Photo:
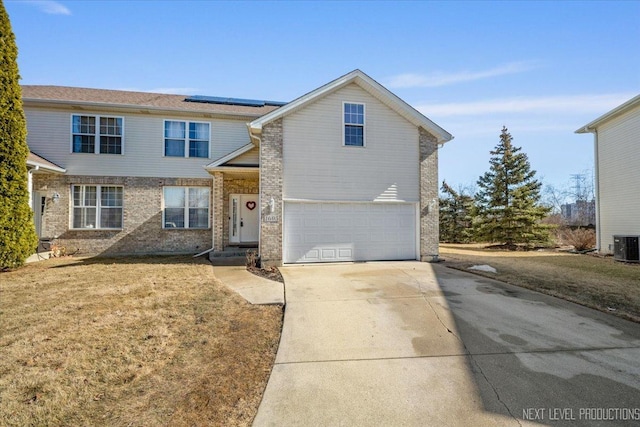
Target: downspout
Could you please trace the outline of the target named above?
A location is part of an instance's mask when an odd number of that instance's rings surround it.
[[[251,124],[247,123],[249,134],[251,139],[257,141],[257,146],[259,150],[259,163],[258,167],[259,189],[258,213],[259,217],[258,232],[258,256],[260,259],[261,253],[261,244],[262,240],[261,236],[262,212],[262,193],[263,195],[262,186],[261,172],[262,162],[262,156],[261,145],[262,141],[260,136],[252,131]]]
[[[210,253],[214,251],[215,245],[215,220],[214,218],[214,222],[211,227],[212,237],[212,244],[211,248],[201,252],[193,256],[193,258],[196,258]],[[212,186],[212,190],[216,189],[215,188],[215,183],[213,183],[215,176],[211,175],[212,177]],[[210,205],[212,213],[214,210],[212,204]],[[212,191],[211,197],[213,200],[213,195],[214,191],[213,191]],[[207,172],[209,172],[208,169]]]
[[[595,205],[596,229],[596,247],[598,252],[602,252],[601,243],[602,241],[601,236],[600,207],[600,199],[599,176],[599,158],[598,154],[599,150],[598,143],[598,136],[597,129],[593,129],[594,141],[594,156],[595,178],[595,195],[596,201]]]
[[[196,258],[206,254],[208,254],[214,251],[215,247],[215,219],[214,217],[214,222],[211,226],[212,238],[212,244],[211,248],[201,252],[193,256],[193,258]],[[206,168],[207,167],[202,167],[210,174],[212,178],[212,190],[215,190],[215,184],[213,181],[216,177],[210,173]],[[211,202],[210,207],[210,209],[213,213],[215,210],[213,209],[213,205]],[[211,200],[213,200],[214,191],[211,191]]]

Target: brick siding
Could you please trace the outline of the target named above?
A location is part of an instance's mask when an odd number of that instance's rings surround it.
[[[262,130],[262,139],[260,147],[260,178],[261,196],[260,201],[261,211],[259,252],[263,266],[282,266],[282,236],[283,178],[283,122],[281,118],[264,126]],[[265,215],[275,216],[278,222],[265,222]],[[269,204],[273,197],[275,204],[275,211],[270,213]]]
[[[433,261],[437,259],[439,252],[439,215],[438,192],[438,172],[437,139],[425,130],[420,127],[419,132],[420,162],[420,261]]]
[[[48,238],[53,238],[55,243],[65,248],[67,253],[77,253],[85,255],[113,255],[163,253],[195,253],[204,251],[210,248],[212,243],[212,229],[191,230],[187,229],[162,229],[162,195],[164,186],[204,186],[212,188],[212,179],[113,177],[79,176],[33,174],[34,191],[44,192],[48,198],[42,220],[41,235]],[[72,204],[71,197],[71,188],[72,184],[81,185],[114,185],[123,186],[124,195],[123,208],[123,230],[70,230]],[[55,204],[50,198],[55,191],[61,196]],[[214,210],[210,199],[210,223],[213,224],[212,217]]]

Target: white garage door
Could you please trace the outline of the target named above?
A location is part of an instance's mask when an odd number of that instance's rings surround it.
[[[297,263],[379,260],[400,260],[417,258],[416,227],[416,205],[409,203],[329,203],[285,202],[284,217],[284,263]]]

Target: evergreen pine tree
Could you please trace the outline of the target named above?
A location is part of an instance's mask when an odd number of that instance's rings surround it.
[[[4,4],[0,1],[0,269],[14,268],[24,264],[26,258],[34,252],[37,242],[29,201],[26,160],[29,152],[26,140],[26,122],[23,109],[17,62],[17,49],[14,36]]]
[[[480,177],[477,183],[479,188],[476,197],[476,203],[479,211],[475,224],[476,234],[478,239],[490,242],[497,242],[512,246],[518,243],[546,242],[549,238],[548,227],[539,221],[549,214],[549,208],[540,204],[540,192],[542,184],[535,179],[535,170],[531,170],[527,155],[521,152],[521,148],[512,145],[512,137],[504,126],[500,136],[500,142],[491,153],[490,170]]]
[[[444,195],[440,199],[440,241],[452,243],[467,243],[473,240],[472,222],[474,209],[474,199],[470,196],[456,191],[443,180],[441,189]]]

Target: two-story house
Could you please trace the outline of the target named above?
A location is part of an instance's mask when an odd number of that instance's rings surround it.
[[[31,157],[28,163],[36,226],[39,236],[85,254],[188,253],[219,251],[234,245],[257,245],[264,265],[303,262],[411,259],[431,260],[438,255],[438,201],[437,148],[452,139],[451,135],[358,69],[288,103],[50,86],[22,86]]]

